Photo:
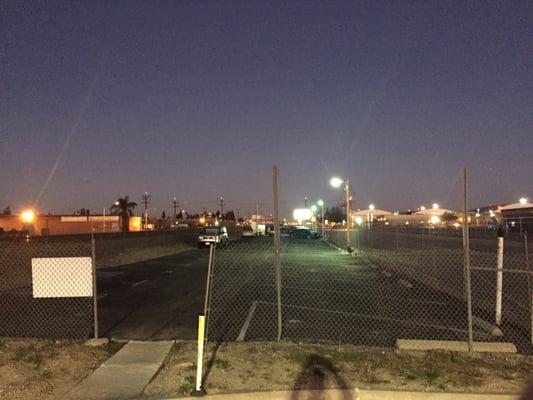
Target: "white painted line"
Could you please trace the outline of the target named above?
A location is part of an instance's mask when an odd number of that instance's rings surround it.
[[[247,316],[239,334],[237,341],[244,341],[246,333],[252,319],[257,306],[257,301],[252,302],[252,303]]]
[[[408,289],[412,289],[413,287],[413,285],[411,283],[404,279],[400,279],[399,281],[398,279],[399,284],[403,286]]]
[[[143,281],[136,282],[131,285],[133,287],[135,287],[143,284],[149,282],[148,280],[141,280]]]

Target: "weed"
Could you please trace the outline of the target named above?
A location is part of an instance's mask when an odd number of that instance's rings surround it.
[[[308,360],[309,354],[304,352],[300,352],[296,353],[293,353],[289,354],[288,358],[299,365],[300,366],[305,366]]]
[[[432,367],[429,367],[431,368],[425,370],[424,373],[425,377],[428,382],[429,383],[433,383],[440,375],[439,371],[436,369]]]
[[[213,360],[210,359],[208,362],[208,368],[217,367],[218,367],[224,370],[229,369],[231,365],[229,361],[217,357]]]
[[[181,394],[190,394],[195,388],[195,377],[193,376],[187,376],[184,383],[177,388],[177,392]]]

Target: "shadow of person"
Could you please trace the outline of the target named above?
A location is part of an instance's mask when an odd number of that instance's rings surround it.
[[[294,382],[291,400],[305,399],[310,400],[325,400],[328,387],[328,380],[334,383],[334,389],[342,389],[342,399],[347,400],[353,399],[351,387],[345,379],[341,375],[339,371],[330,360],[316,354],[310,354],[307,358],[300,373],[297,376]]]

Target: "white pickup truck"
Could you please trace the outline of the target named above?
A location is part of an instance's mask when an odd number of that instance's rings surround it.
[[[198,248],[204,248],[208,247],[212,244],[222,245],[226,244],[229,238],[227,232],[227,228],[223,226],[219,226],[217,227],[207,227],[202,229],[199,234],[198,239]]]

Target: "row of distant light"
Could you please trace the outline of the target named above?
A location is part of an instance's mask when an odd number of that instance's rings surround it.
[[[35,212],[30,209],[23,211],[20,215],[21,220],[25,223],[32,223],[35,219]],[[310,209],[314,212],[318,211],[318,207],[323,208],[324,204],[323,200],[318,200],[316,205],[312,205]],[[519,204],[524,205],[528,203],[528,199],[524,197],[519,199]],[[433,209],[439,209],[439,204],[435,202],[432,206]],[[373,211],[375,208],[374,204],[369,204],[369,210]],[[425,210],[426,208],[422,205],[419,210]]]

